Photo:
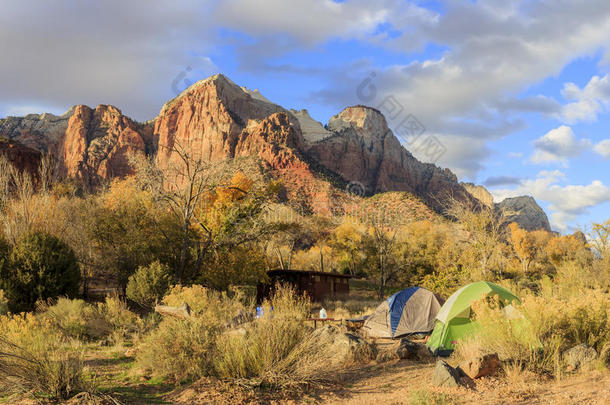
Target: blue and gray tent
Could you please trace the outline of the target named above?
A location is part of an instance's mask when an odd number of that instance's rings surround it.
[[[439,300],[431,291],[418,287],[410,287],[393,295],[383,302],[369,318],[364,323],[363,328],[370,336],[384,338],[395,338],[409,334],[430,332],[434,327],[435,319],[441,307]]]

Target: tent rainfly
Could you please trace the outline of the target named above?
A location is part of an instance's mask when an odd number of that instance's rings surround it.
[[[508,290],[496,284],[489,282],[482,281],[472,283],[462,287],[451,295],[441,308],[436,317],[436,324],[432,333],[427,343],[429,350],[435,355],[448,355],[453,351],[454,347],[458,340],[473,333],[475,323],[471,318],[471,304],[476,301],[484,297],[497,295],[500,301],[503,305],[507,305],[513,301],[520,302],[520,300]]]
[[[371,316],[364,323],[363,328],[370,336],[384,338],[395,338],[409,334],[416,333],[426,333],[431,331],[434,326],[434,320],[441,306],[437,297],[431,292],[423,288],[417,287],[410,287],[391,296],[381,304]]]

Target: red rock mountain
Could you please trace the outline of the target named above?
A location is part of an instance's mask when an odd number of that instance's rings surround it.
[[[10,117],[0,121],[0,135],[36,149],[40,152],[53,154],[58,158],[62,169],[67,176],[78,178],[88,184],[95,185],[102,181],[131,174],[132,170],[128,163],[127,158],[130,153],[144,153],[153,151],[152,125],[139,124],[124,115],[114,106],[100,105],[94,109],[81,105],[73,106],[66,114],[59,117],[49,114],[36,115],[32,114],[22,118]]]
[[[219,74],[198,82],[164,105],[156,118],[148,123],[140,124],[125,116],[116,107],[101,105],[94,109],[79,104],[60,117],[49,114],[31,115],[20,118],[10,117],[0,121],[0,135],[23,143],[42,152],[51,152],[58,156],[67,175],[80,178],[93,185],[101,181],[132,173],[126,157],[131,153],[156,154],[156,162],[161,169],[169,170],[179,159],[174,149],[182,149],[191,157],[215,163],[242,157],[255,157],[272,177],[280,178],[285,185],[288,199],[301,201],[315,212],[325,212],[341,205],[340,200],[346,196],[345,187],[351,182],[359,182],[367,195],[388,191],[404,191],[414,195],[439,212],[448,197],[477,201],[459,182],[451,171],[419,161],[403,147],[389,129],[380,111],[364,106],[349,107],[330,119],[326,128],[311,118],[306,110],[290,111],[265,99],[260,93],[240,87],[224,76]]]

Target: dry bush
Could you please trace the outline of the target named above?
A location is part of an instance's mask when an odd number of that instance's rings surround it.
[[[38,305],[37,309],[41,316],[49,320],[51,324],[67,336],[79,339],[97,339],[107,335],[110,331],[109,327],[103,317],[95,306],[91,305],[80,299],[75,299],[59,298],[52,306],[48,303]]]
[[[29,347],[25,349],[7,340],[0,338],[0,393],[7,394],[27,393],[32,392],[37,395],[58,399],[66,399],[86,388],[83,378],[83,368],[82,353],[75,350],[68,350],[46,336],[38,345]]]
[[[137,365],[146,372],[152,375],[170,379],[176,382],[186,381],[213,374],[212,360],[214,353],[216,337],[222,329],[222,323],[210,319],[194,318],[186,320],[173,318],[164,318],[158,327],[146,336],[138,348],[137,357]]]
[[[171,306],[181,306],[186,303],[189,307],[193,316],[206,319],[218,319],[224,322],[229,322],[242,311],[246,309],[241,301],[240,297],[230,297],[227,293],[214,291],[206,288],[200,285],[195,285],[184,287],[179,285],[173,287],[163,299],[161,303]]]
[[[105,322],[110,332],[109,337],[112,342],[116,344],[120,343],[123,339],[128,338],[130,335],[142,332],[145,328],[144,321],[128,309],[125,302],[117,297],[107,296],[104,303],[99,303],[97,307],[98,312],[102,315]]]
[[[171,379],[178,382],[214,374],[212,361],[215,351],[217,336],[226,329],[226,325],[245,307],[236,299],[229,298],[226,294],[210,290],[198,285],[189,287],[175,286],[163,300],[164,304],[172,306],[180,306],[186,303],[191,309],[191,319],[164,318],[157,327],[148,336],[144,337],[139,347],[137,358],[138,365],[151,374]]]
[[[494,305],[488,306],[481,301],[473,306],[476,316],[477,330],[474,336],[457,343],[455,354],[456,358],[467,358],[475,353],[498,353],[501,359],[522,364],[528,370],[536,372],[546,371],[557,375],[562,373],[561,352],[583,342],[594,348],[599,353],[610,344],[610,302],[607,295],[600,291],[590,290],[584,293],[565,298],[549,295],[535,296],[531,295],[523,297],[521,305],[516,305],[517,313],[513,316],[507,316],[503,310]]]
[[[46,320],[38,318],[31,314],[0,316],[0,394],[5,395],[24,393],[31,393],[37,396],[49,397],[55,399],[65,399],[76,393],[88,388],[83,378],[83,372],[82,351],[78,342],[68,340]]]
[[[321,306],[326,309],[329,317],[341,319],[353,318],[373,313],[380,303],[378,299],[372,297],[352,295],[343,300],[338,299],[336,300],[324,300]]]
[[[122,339],[126,338],[129,333],[138,331],[143,323],[135,314],[128,310],[124,302],[115,297],[107,297],[104,303],[100,303],[96,306],[77,299],[59,298],[53,306],[48,303],[39,305],[38,310],[41,317],[47,320],[51,325],[59,330],[66,336],[79,339],[90,340],[108,338],[115,343],[119,343]]]
[[[339,359],[329,352],[332,342],[328,334],[315,334],[303,323],[303,319],[309,315],[310,303],[306,298],[298,295],[290,287],[278,287],[270,301],[263,303],[263,316],[247,326],[242,330],[224,334],[218,339],[215,369],[220,377],[241,380],[249,385],[273,388],[297,388],[331,379],[345,359]]]

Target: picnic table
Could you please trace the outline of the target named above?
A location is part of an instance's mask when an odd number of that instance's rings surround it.
[[[314,329],[317,328],[317,322],[321,322],[323,324],[322,325],[326,322],[339,322],[342,326],[343,322],[343,319],[327,318],[315,318],[311,317],[313,318],[307,318],[307,321],[312,321],[314,324]]]

